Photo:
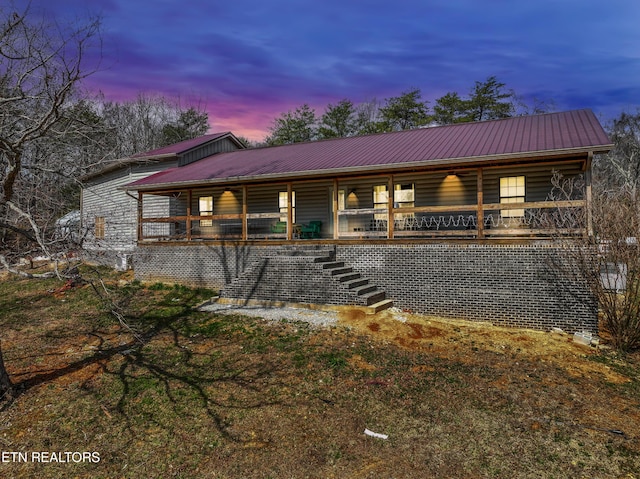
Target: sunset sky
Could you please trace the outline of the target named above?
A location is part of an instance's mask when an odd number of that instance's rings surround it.
[[[253,140],[263,140],[275,117],[306,102],[320,115],[326,105],[347,97],[355,103],[395,96],[411,88],[420,88],[424,98],[432,102],[450,90],[466,95],[475,82],[493,75],[528,101],[534,97],[555,102],[555,110],[591,108],[604,123],[624,111],[635,111],[640,104],[640,2],[636,0],[314,0],[187,0],[31,0],[32,12],[44,12],[62,22],[97,14],[103,17],[103,39],[101,69],[88,80],[87,86],[113,100],[129,100],[142,92],[180,98],[183,105],[196,100],[208,110],[212,131],[230,131]],[[16,5],[26,5],[28,0],[17,0]]]

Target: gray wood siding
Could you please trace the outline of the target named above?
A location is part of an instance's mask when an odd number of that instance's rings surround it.
[[[284,184],[276,184],[278,185],[256,186],[249,186],[247,194],[247,201],[248,213],[271,213],[278,212],[279,210],[278,196],[280,191],[286,191],[288,187]]]
[[[222,188],[209,188],[193,190],[192,195],[191,212],[193,216],[200,215],[200,197],[212,197],[213,203],[213,215],[242,214],[242,190],[236,189],[226,191]],[[194,220],[192,224],[192,231],[194,235],[211,236],[222,234],[221,225],[234,226],[234,231],[241,230],[242,226],[241,219],[235,220],[213,220],[210,226],[200,224],[200,221]]]
[[[179,162],[179,166],[183,166],[188,164],[218,153],[234,151],[240,148],[229,138],[223,138],[211,143],[207,144],[190,151],[181,156]]]
[[[332,199],[331,195],[332,187],[332,183],[327,182],[325,183],[312,183],[296,185],[294,182],[293,189],[296,193],[296,222],[300,224],[307,224],[311,221],[322,221],[321,232],[321,237],[333,237],[332,222]]]
[[[171,162],[153,163],[127,167],[93,179],[87,183],[83,189],[81,209],[82,213],[82,224],[86,234],[84,246],[88,249],[108,249],[116,251],[126,251],[131,250],[135,247],[137,239],[137,201],[118,188],[132,182],[167,168],[177,166],[176,161]],[[104,229],[105,237],[101,240],[95,239],[95,217],[104,217]],[[166,198],[162,198],[158,200],[168,205]],[[131,192],[132,196],[137,197],[136,192]]]
[[[415,206],[435,206],[475,204],[477,201],[477,176],[475,172],[471,171],[461,173],[456,176],[450,175],[446,172],[413,174],[411,175],[400,175],[394,176],[394,184],[400,184],[413,183],[415,188]]]
[[[525,176],[525,201],[531,202],[547,200],[552,188],[551,180],[555,169],[560,172],[566,177],[573,177],[582,173],[579,163],[565,165],[516,167],[500,169],[488,169],[484,171],[483,180],[483,195],[485,203],[500,203],[500,177]]]

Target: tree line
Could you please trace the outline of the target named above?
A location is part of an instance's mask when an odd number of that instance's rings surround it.
[[[553,102],[545,102],[535,99],[529,105],[495,76],[490,76],[484,81],[477,81],[465,97],[456,92],[449,92],[436,100],[431,110],[429,106],[429,102],[423,99],[420,88],[413,88],[403,92],[398,96],[387,98],[381,103],[374,99],[358,104],[348,99],[343,99],[335,104],[329,103],[320,116],[306,103],[275,118],[264,143],[270,146],[317,140],[405,130],[429,126],[498,119],[519,115],[541,113],[553,110]]]

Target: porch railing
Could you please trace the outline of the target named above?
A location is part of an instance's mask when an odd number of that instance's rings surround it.
[[[392,209],[393,225],[389,228],[387,209],[346,209],[338,212],[339,224],[339,238],[367,238],[391,236],[395,238],[449,236],[462,237],[531,236],[570,235],[584,234],[586,226],[585,203],[582,199],[569,201],[505,203],[474,205],[440,206],[429,206]]]
[[[584,200],[513,203],[501,203],[446,206],[425,206],[401,208],[364,208],[339,210],[334,217],[338,221],[333,235],[325,235],[324,239],[461,237],[466,238],[569,235],[585,235],[587,225],[586,204]],[[299,238],[298,230],[301,225],[292,225],[290,232],[281,212],[267,212],[201,216],[187,215],[175,216],[139,215],[139,239],[164,241],[193,240],[282,240]],[[327,224],[332,223],[327,217]]]

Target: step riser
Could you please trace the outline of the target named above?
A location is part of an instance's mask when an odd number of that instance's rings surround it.
[[[339,275],[335,275],[334,278],[335,279],[340,282],[343,283],[354,280],[359,279],[361,277],[359,273],[347,273],[345,274]]]
[[[366,304],[369,305],[382,301],[386,299],[386,295],[384,291],[379,291],[378,289],[378,291],[361,296],[366,299]]]
[[[393,301],[389,299],[387,299],[380,302],[373,304],[369,306],[368,307],[371,313],[376,313],[384,310],[393,307]]]
[[[361,296],[373,292],[377,290],[377,287],[373,285],[365,285],[367,286],[362,286],[357,288],[353,288],[355,293]]]
[[[314,259],[314,263],[319,263],[323,264],[323,268],[325,264],[332,264],[333,260],[333,258],[328,256],[323,256],[321,257],[315,257]]]
[[[331,274],[331,275],[336,276],[354,272],[353,271],[353,268],[349,267],[339,267],[341,268],[337,268],[329,270]]]
[[[369,281],[365,278],[359,278],[361,279],[354,280],[347,282],[346,281],[345,287],[346,286],[350,289],[358,291],[363,287],[367,287],[372,288],[370,291],[375,289],[375,286],[369,284]]]

